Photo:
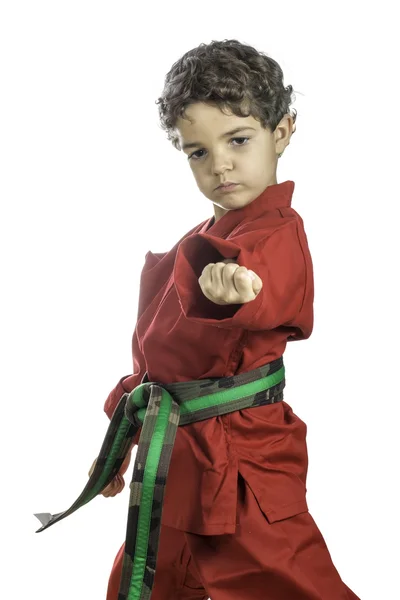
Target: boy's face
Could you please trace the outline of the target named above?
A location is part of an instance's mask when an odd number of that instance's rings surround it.
[[[219,220],[227,211],[241,208],[252,202],[269,186],[277,183],[276,174],[278,155],[289,144],[293,129],[293,120],[290,115],[286,115],[273,133],[268,129],[264,129],[258,121],[252,117],[240,117],[230,113],[225,115],[218,107],[198,102],[187,107],[185,113],[186,118],[178,118],[176,129],[181,148],[187,156],[198,187],[203,194],[213,202],[214,206],[215,221]],[[217,187],[228,180],[236,184],[231,191],[223,191]],[[244,129],[235,133],[228,134],[239,127]]]

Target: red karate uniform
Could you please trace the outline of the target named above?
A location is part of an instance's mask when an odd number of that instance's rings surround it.
[[[321,600],[358,599],[343,582],[333,564],[324,540],[308,510],[306,499],[306,481],[308,462],[305,424],[284,400],[275,404],[245,409],[178,428],[166,485],[159,550],[152,600],[184,599],[241,600],[264,598],[271,600]],[[168,252],[160,254],[147,253],[141,276],[137,323],[132,341],[133,374],[121,380],[107,398],[104,410],[110,418],[121,396],[139,385],[146,371],[149,381],[168,383],[236,375],[256,368],[282,356],[288,341],[307,339],[312,333],[314,288],[312,261],[302,219],[291,206],[295,182],[288,181],[267,187],[261,195],[245,207],[227,212],[216,223],[214,216],[191,230]],[[238,264],[254,271],[264,284],[254,301],[239,305],[220,306],[207,299],[202,292],[198,280],[205,266],[231,257]],[[123,553],[123,545],[116,558],[110,578],[107,600],[117,600]]]

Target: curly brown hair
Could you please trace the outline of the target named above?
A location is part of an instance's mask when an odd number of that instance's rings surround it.
[[[159,111],[161,128],[167,132],[167,137],[177,149],[181,149],[175,130],[177,118],[187,118],[184,113],[187,106],[197,102],[201,102],[219,107],[223,111],[227,109],[237,116],[247,117],[251,115],[260,122],[264,128],[268,128],[273,132],[285,114],[291,114],[295,124],[298,112],[294,109],[292,114],[288,113],[292,98],[293,86],[283,86],[283,71],[277,62],[267,55],[251,46],[243,44],[236,40],[213,41],[207,45],[203,43],[187,52],[174,64],[166,75],[163,92],[156,102]]]

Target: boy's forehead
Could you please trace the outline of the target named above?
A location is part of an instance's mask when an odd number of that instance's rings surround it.
[[[241,117],[234,114],[228,109],[224,109],[224,112],[218,107],[197,103],[186,108],[184,116],[178,118],[175,126],[176,132],[182,141],[191,141],[192,136],[218,136],[233,129],[240,127],[248,127],[259,130],[260,124],[253,116]]]

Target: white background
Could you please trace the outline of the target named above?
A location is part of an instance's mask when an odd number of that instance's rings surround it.
[[[131,373],[130,343],[136,317],[139,276],[146,251],[168,251],[184,233],[213,214],[211,203],[197,189],[185,157],[171,146],[158,124],[157,100],[169,67],[187,50],[213,39],[237,38],[271,55],[283,68],[286,83],[296,90],[297,130],[278,167],[278,183],[291,179],[296,183],[292,206],[303,216],[315,270],[315,329],[309,341],[289,345],[286,353],[287,381],[285,399],[308,426],[309,472],[307,484],[309,509],[324,536],[342,579],[364,600],[400,598],[398,579],[398,409],[399,270],[398,105],[398,33],[394,2],[358,2],[148,3],[89,1],[4,1],[0,8],[1,322],[2,599],[104,599],[110,568],[125,535],[128,489],[115,499],[98,498],[66,520],[38,535],[34,533],[40,525],[32,513],[65,511],[85,485],[89,467],[98,453],[108,422],[102,403],[121,376]]]

